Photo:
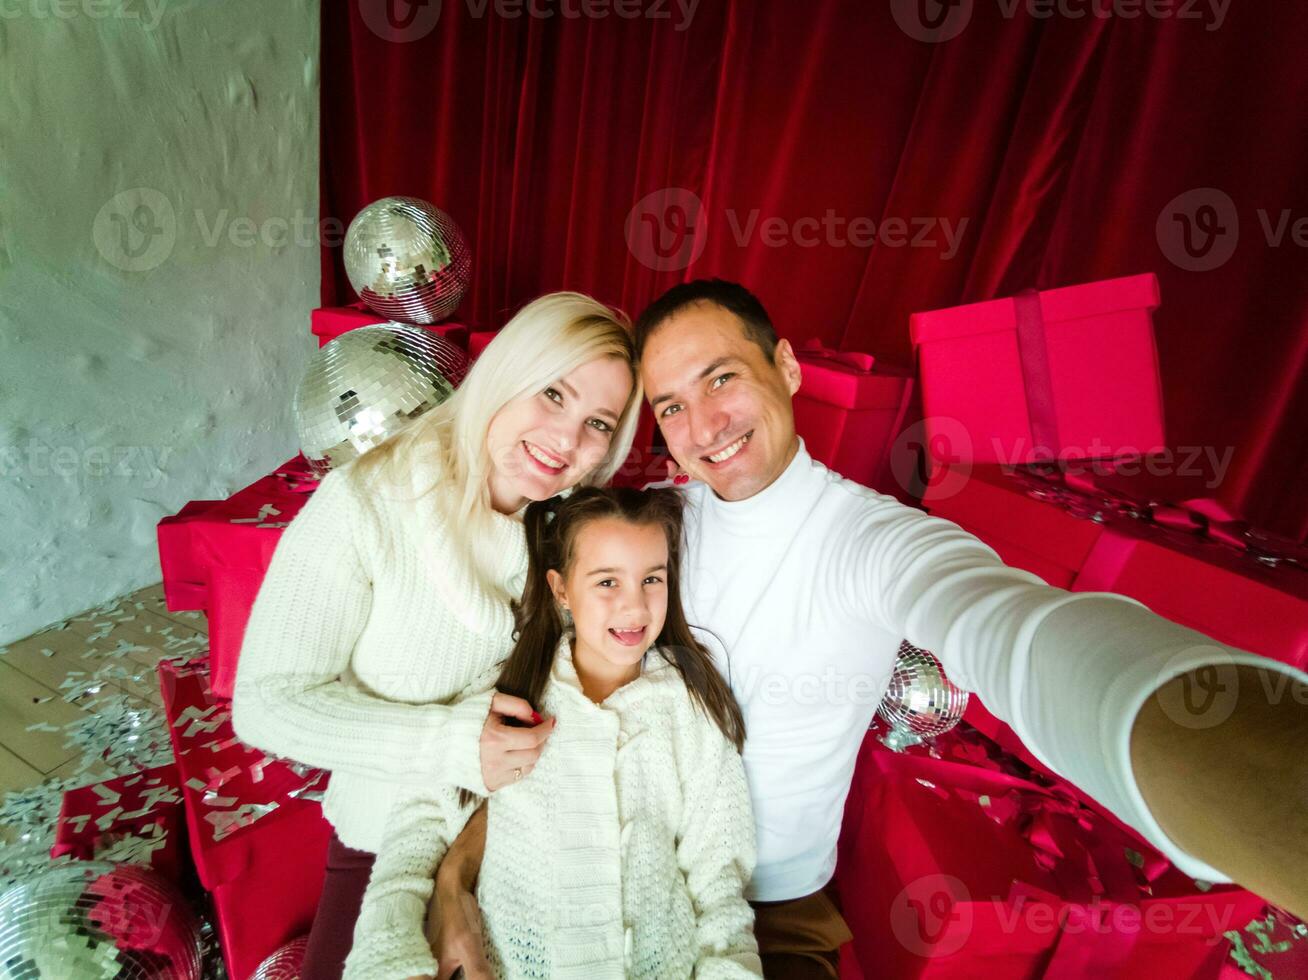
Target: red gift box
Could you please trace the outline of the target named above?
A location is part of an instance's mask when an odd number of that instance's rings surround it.
[[[160,524],[159,545],[169,609],[204,609],[208,620],[213,689],[219,697],[230,697],[234,686],[237,662],[250,611],[283,529],[299,511],[317,484],[302,457],[298,457],[223,501],[215,502],[190,514],[184,523],[169,517]],[[178,532],[179,525],[187,528],[184,534]]]
[[[311,312],[311,332],[316,336],[321,347],[347,331],[363,326],[383,324],[391,322],[387,317],[369,310],[361,302],[342,307],[317,308]],[[433,332],[463,349],[467,350],[469,328],[462,323],[446,322],[437,324],[404,324]]]
[[[230,702],[216,696],[209,685],[209,662],[203,658],[184,663],[163,661],[158,672],[184,803],[191,853],[201,884],[212,893],[221,947],[230,977],[248,977],[269,954],[310,929],[321,889],[331,827],[322,814],[319,800],[327,782],[327,774],[276,759],[237,740],[230,719]]]
[[[57,820],[51,858],[67,856],[80,860],[107,860],[146,864],[175,882],[181,882],[188,862],[185,839],[186,833],[179,774],[175,764],[169,764],[65,791]]]
[[[1153,453],[1164,445],[1162,402],[1151,314],[1159,302],[1158,283],[1153,273],[1044,291],[912,315],[909,328],[917,352],[929,446],[936,462],[1000,462],[1012,464],[1055,458],[1105,458]]]
[[[207,576],[205,567],[198,557],[191,536],[194,523],[201,518],[220,501],[201,500],[188,502],[177,514],[161,519],[156,527],[165,602],[170,611],[199,610],[207,608]]]
[[[897,372],[876,364],[870,354],[831,351],[815,343],[796,351],[804,378],[793,402],[796,428],[811,456],[850,480],[878,489],[889,490],[893,483],[890,467],[890,451],[903,426],[913,388],[912,377],[906,372]]]
[[[1067,784],[1033,775],[966,725],[933,740],[935,759],[920,747],[901,753],[889,752],[871,732],[862,747],[844,816],[836,877],[863,971],[877,976],[948,978],[998,977],[1153,976],[1218,977],[1229,950],[1222,932],[1239,928],[1266,906],[1261,898],[1228,885],[1203,893],[1144,842],[1082,805]]]

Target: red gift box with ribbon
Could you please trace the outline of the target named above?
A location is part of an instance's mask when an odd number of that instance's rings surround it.
[[[321,308],[311,311],[311,331],[321,347],[342,334],[357,327],[390,323],[388,318],[370,310],[360,302],[349,306]],[[433,332],[467,351],[469,328],[465,324],[453,322],[434,324],[404,324]]]
[[[793,401],[796,428],[811,456],[848,479],[890,493],[894,488],[890,465],[892,447],[903,426],[914,387],[911,374],[877,364],[872,354],[834,351],[812,340],[796,352],[802,371],[802,384]]]
[[[230,719],[230,702],[215,695],[209,684],[209,661],[202,658],[186,662],[163,661],[158,672],[185,811],[190,850],[201,884],[212,894],[220,943],[230,977],[248,977],[266,957],[292,939],[309,931],[322,885],[330,825],[322,815],[320,802],[329,774],[275,758],[242,743],[236,738]]]
[[[1231,948],[1223,932],[1241,928],[1266,908],[1262,898],[1230,885],[1203,892],[1138,837],[1086,807],[1068,784],[1031,772],[966,724],[902,754],[886,750],[873,731],[864,741],[844,813],[837,874],[844,915],[854,935],[854,947],[867,975],[913,978],[1051,977],[1221,976]]]
[[[230,698],[235,681],[236,667],[248,617],[282,530],[300,510],[317,483],[303,457],[298,457],[223,501],[215,502],[188,516],[185,535],[175,532],[176,517],[161,522],[158,536],[168,609],[203,609],[208,619],[213,689],[218,696]]]
[[[917,354],[929,449],[935,462],[1000,462],[1012,464],[1057,458],[1108,458],[1152,453],[1164,445],[1162,402],[1151,313],[1159,304],[1158,283],[1153,273],[1037,292],[912,315],[909,328]]]
[[[175,882],[181,883],[187,866],[186,834],[179,774],[176,766],[172,763],[65,791],[56,825],[51,858],[67,856],[80,860],[100,860],[146,864]]]

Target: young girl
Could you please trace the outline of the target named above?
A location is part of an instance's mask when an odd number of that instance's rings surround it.
[[[516,607],[516,643],[495,684],[498,691],[522,697],[556,724],[537,762],[489,797],[485,851],[477,884],[486,956],[497,977],[586,978],[761,977],[751,909],[743,895],[755,861],[754,825],[740,754],[745,732],[740,710],[717,669],[686,623],[678,590],[683,501],[678,491],[582,488],[561,500],[533,503],[526,510],[530,568],[522,600]],[[403,980],[437,973],[423,924],[435,867],[480,800],[451,786],[435,785],[397,800],[377,857],[346,965],[346,980]]]
[[[323,810],[333,827],[325,878],[302,973],[305,980],[338,980],[364,889],[391,805],[406,780],[424,785],[436,780],[479,790],[504,784],[516,763],[478,748],[483,734],[504,725],[487,697],[458,702],[455,696],[510,653],[514,621],[510,601],[520,595],[528,558],[521,511],[529,500],[546,500],[580,483],[606,483],[628,454],[639,405],[629,329],[622,315],[579,293],[555,293],[531,302],[501,329],[452,396],[382,445],[328,474],[281,538],[252,610],[239,663],[232,709],[236,733],[245,743],[332,772]]]

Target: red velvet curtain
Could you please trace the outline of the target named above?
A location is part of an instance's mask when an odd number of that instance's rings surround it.
[[[1144,271],[1158,273],[1164,301],[1156,319],[1170,443],[1234,453],[1215,496],[1273,532],[1308,538],[1308,274],[1308,69],[1308,7],[1203,0],[835,0],[528,0],[325,0],[322,10],[322,213],[347,222],[366,202],[395,193],[429,198],[456,217],[475,249],[474,281],[460,318],[493,327],[541,291],[585,290],[633,312],[677,280],[711,275],[740,279],[761,296],[785,337],[869,352],[906,367],[913,362],[906,322],[913,311]],[[323,302],[352,300],[336,248],[324,250]],[[942,17],[949,39],[923,40],[923,18]]]

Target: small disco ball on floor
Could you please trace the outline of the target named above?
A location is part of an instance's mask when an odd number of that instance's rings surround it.
[[[0,897],[0,979],[11,980],[200,980],[202,964],[200,925],[180,891],[169,881],[146,867],[96,861],[54,864],[44,873],[14,885]]]
[[[349,225],[344,244],[344,263],[349,281],[364,303],[372,310],[392,320],[425,324],[435,323],[454,314],[470,281],[471,255],[466,240],[456,223],[444,212],[422,199],[406,197],[387,197],[364,208]]]
[[[946,676],[940,661],[930,652],[903,641],[900,646],[890,683],[877,712],[891,727],[881,741],[893,750],[898,751],[949,731],[959,723],[967,707],[969,693],[955,686]]]
[[[333,340],[316,352],[295,394],[293,410],[303,454],[314,472],[320,477],[384,441],[411,420],[443,402],[462,381],[469,363],[462,349],[427,329],[397,324],[358,327]]]

